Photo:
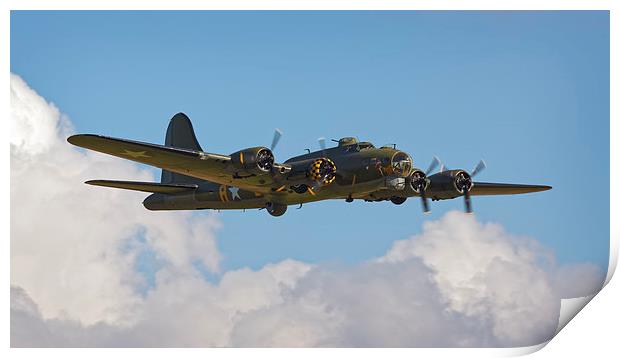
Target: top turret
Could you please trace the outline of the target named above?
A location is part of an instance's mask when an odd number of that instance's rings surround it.
[[[350,145],[357,144],[358,142],[358,140],[356,138],[352,137],[345,137],[338,140],[338,147],[348,146]]]

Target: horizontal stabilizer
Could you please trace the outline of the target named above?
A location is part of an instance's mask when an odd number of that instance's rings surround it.
[[[194,184],[165,184],[145,182],[124,181],[104,180],[90,180],[86,182],[86,184],[100,186],[123,189],[140,191],[153,193],[172,194],[179,193],[185,191],[198,189],[198,185]]]

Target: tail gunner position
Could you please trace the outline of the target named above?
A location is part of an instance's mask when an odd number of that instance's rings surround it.
[[[273,216],[282,216],[290,205],[330,199],[377,201],[389,200],[399,205],[409,197],[421,197],[423,212],[430,212],[428,199],[439,200],[464,197],[465,211],[472,212],[471,196],[488,195],[520,194],[548,190],[551,186],[474,182],[472,178],[485,168],[485,162],[481,160],[471,173],[461,169],[447,170],[435,156],[426,172],[414,167],[411,156],[391,146],[377,148],[369,142],[359,142],[354,138],[343,138],[337,141],[338,147],[326,148],[324,139],[319,140],[322,150],[287,159],[283,164],[275,163],[273,151],[282,135],[277,129],[270,148],[260,146],[243,149],[227,155],[204,152],[197,140],[190,120],[184,113],[178,113],[170,121],[163,146],[159,145],[89,134],[73,135],[67,141],[74,145],[160,168],[162,168],[161,183],[106,180],[89,180],[87,184],[153,193],[142,202],[148,210],[241,209],[265,208]],[[429,175],[439,166],[439,172]]]

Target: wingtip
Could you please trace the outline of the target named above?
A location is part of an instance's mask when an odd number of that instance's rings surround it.
[[[77,134],[69,136],[66,140],[69,143],[73,145],[80,146],[80,143],[82,139],[89,137],[102,137],[102,136],[94,134]]]
[[[70,136],[66,139],[68,143],[75,145],[76,139],[78,139],[80,135],[74,135]]]
[[[540,192],[550,190],[552,189],[552,186],[544,185],[534,185],[533,188],[532,192]]]

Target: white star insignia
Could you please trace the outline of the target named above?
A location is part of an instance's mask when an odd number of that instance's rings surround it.
[[[139,158],[143,157],[144,158],[148,158],[152,156],[146,155],[146,151],[134,151],[124,150],[124,152],[120,154],[135,158]]]
[[[239,198],[240,201],[241,199],[241,197],[239,195],[239,188],[235,187],[231,187],[227,190],[229,190],[232,196],[232,200],[235,200],[235,198]]]

